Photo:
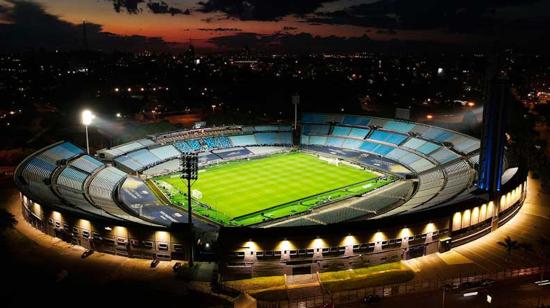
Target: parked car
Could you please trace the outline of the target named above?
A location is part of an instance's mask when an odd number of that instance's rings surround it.
[[[363,303],[370,304],[375,303],[381,300],[380,296],[379,296],[375,294],[371,294],[366,296],[363,298]]]
[[[477,281],[469,282],[465,282],[454,287],[453,286],[453,291],[459,292],[468,291],[472,291],[488,287],[495,283],[495,281],[493,280],[486,279]]]
[[[160,262],[158,258],[155,257],[152,261],[150,265],[151,268],[155,268]]]
[[[182,263],[180,262],[176,262],[173,266],[173,270],[174,272],[178,272],[182,267]]]
[[[86,258],[91,255],[95,252],[93,249],[89,249],[85,251],[84,251],[81,256],[82,259]]]

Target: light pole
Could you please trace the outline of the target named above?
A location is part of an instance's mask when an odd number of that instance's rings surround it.
[[[187,195],[188,217],[189,232],[190,238],[188,249],[189,249],[189,268],[192,268],[194,262],[193,257],[193,251],[194,239],[192,217],[192,208],[191,187],[192,185],[191,180],[196,181],[198,178],[198,153],[186,153],[181,156],[181,165],[182,173],[180,177],[187,182]]]
[[[441,288],[442,290],[442,306],[440,307],[445,308],[445,296],[447,291],[451,290],[451,286],[447,284],[446,284]]]
[[[89,142],[88,127],[92,122],[93,118],[95,117],[93,113],[89,110],[84,110],[81,115],[82,124],[85,126],[86,141],[86,145],[87,153],[88,155],[90,153],[89,148]]]

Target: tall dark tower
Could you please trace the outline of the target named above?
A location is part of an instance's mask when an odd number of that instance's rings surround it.
[[[188,62],[194,62],[196,57],[195,53],[195,49],[192,43],[192,39],[190,37],[189,41],[189,45],[187,49],[184,54],[184,56]]]
[[[506,141],[505,133],[507,117],[507,112],[510,96],[509,84],[506,78],[500,76],[498,68],[498,61],[495,57],[490,59],[487,82],[487,98],[484,106],[483,115],[483,124],[480,155],[480,166],[478,182],[478,187],[488,193],[490,199],[494,199],[498,194],[501,188],[501,177],[503,172],[504,154],[504,148]]]
[[[87,27],[86,22],[84,19],[82,24],[83,34],[83,46],[84,50],[88,50],[88,44],[87,31]]]

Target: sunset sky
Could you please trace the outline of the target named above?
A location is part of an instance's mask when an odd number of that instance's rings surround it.
[[[385,41],[391,40],[461,44],[475,44],[495,38],[513,42],[534,42],[548,37],[550,13],[550,0],[444,0],[237,0],[40,0],[30,1],[0,0],[0,34],[7,33],[7,47],[18,47],[22,44],[55,45],[64,43],[61,36],[50,42],[47,37],[56,34],[50,31],[73,33],[63,37],[74,43],[82,32],[77,29],[84,20],[91,25],[89,30],[91,43],[96,31],[100,47],[108,33],[108,41],[113,45],[118,37],[125,41],[132,40],[132,46],[139,45],[139,40],[153,39],[157,43],[164,43],[173,47],[184,46],[191,40],[198,48],[209,49],[237,48],[241,45],[263,46],[275,43],[296,44],[320,41],[321,46],[337,46],[340,40],[349,42],[362,40]],[[29,33],[35,40],[22,43],[20,35],[37,28],[39,33]]]

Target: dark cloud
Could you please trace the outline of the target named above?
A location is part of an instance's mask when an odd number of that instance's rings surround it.
[[[550,45],[546,42],[550,41],[550,31],[544,31],[536,36],[527,36],[523,32],[511,33],[505,41],[500,37],[493,39],[487,39],[483,37],[450,43],[434,40],[409,40],[402,36],[397,36],[398,32],[391,30],[377,30],[375,32],[393,36],[391,40],[383,41],[370,39],[366,32],[363,36],[357,37],[327,36],[328,37],[314,36],[308,33],[300,33],[278,32],[271,34],[262,34],[246,32],[212,38],[207,41],[220,50],[232,51],[241,50],[246,47],[252,50],[275,52],[305,53],[314,52],[353,52],[371,50],[382,52],[411,51],[471,51],[473,47],[477,50],[490,50],[497,43],[503,47],[511,47],[519,50],[532,51],[548,50]],[[543,29],[549,29],[550,21],[541,21],[538,26]],[[517,29],[522,25],[516,24]]]
[[[133,14],[137,14],[142,12],[142,9],[138,7],[139,4],[144,2],[144,0],[105,0],[113,3],[113,7],[115,11],[119,13],[125,11],[128,13]]]
[[[158,2],[151,1],[147,3],[147,7],[148,7],[150,11],[156,14],[171,14],[172,16],[180,14],[186,15],[190,15],[190,13],[189,9],[184,10],[174,7],[169,6],[166,2],[162,1]]]
[[[0,29],[1,45],[4,50],[18,50],[30,48],[63,49],[77,49],[83,47],[83,25],[77,25],[61,20],[56,16],[46,13],[40,5],[32,2],[9,0],[10,6],[0,6],[0,12],[5,23],[0,23]],[[157,37],[147,37],[135,35],[129,36],[122,36],[102,31],[102,25],[87,23],[86,28],[87,38],[89,47],[93,49],[112,50],[169,50],[173,45]]]
[[[456,32],[478,32],[482,29],[493,26],[497,21],[493,15],[496,9],[517,6],[528,6],[541,0],[448,0],[444,1],[436,0],[382,0],[372,3],[364,3],[331,12],[318,12],[307,18],[307,22],[330,24],[349,25],[398,29],[419,30],[443,28]]]
[[[397,32],[396,31],[392,29],[388,29],[380,28],[381,29],[377,29],[376,33],[380,34],[393,35],[397,34]]]
[[[229,50],[239,50],[246,46],[251,49],[262,50],[294,52],[321,51],[339,51],[364,50],[371,41],[368,36],[354,37],[346,37],[330,36],[326,37],[314,36],[308,33],[291,34],[287,33],[278,33],[270,35],[263,35],[254,33],[245,32],[234,35],[210,38],[208,42],[220,49]]]
[[[313,12],[322,6],[323,3],[332,2],[336,0],[208,0],[205,2],[202,1],[198,3],[200,7],[198,10],[205,13],[216,12],[222,12],[228,17],[243,20],[266,20],[264,21],[278,20],[286,16],[291,15],[303,16]]]
[[[105,0],[113,3],[113,8],[117,13],[126,12],[132,14],[139,14],[143,12],[143,8],[139,5],[146,3],[146,6],[151,13],[156,14],[169,14],[173,16],[181,14],[182,15],[190,15],[189,9],[183,10],[179,8],[171,6],[164,1],[146,0]]]
[[[198,28],[199,31],[210,32],[240,32],[243,30],[239,28],[228,28],[218,27],[216,28]]]
[[[288,26],[284,26],[283,29],[283,31],[292,31],[297,30],[297,27]]]

